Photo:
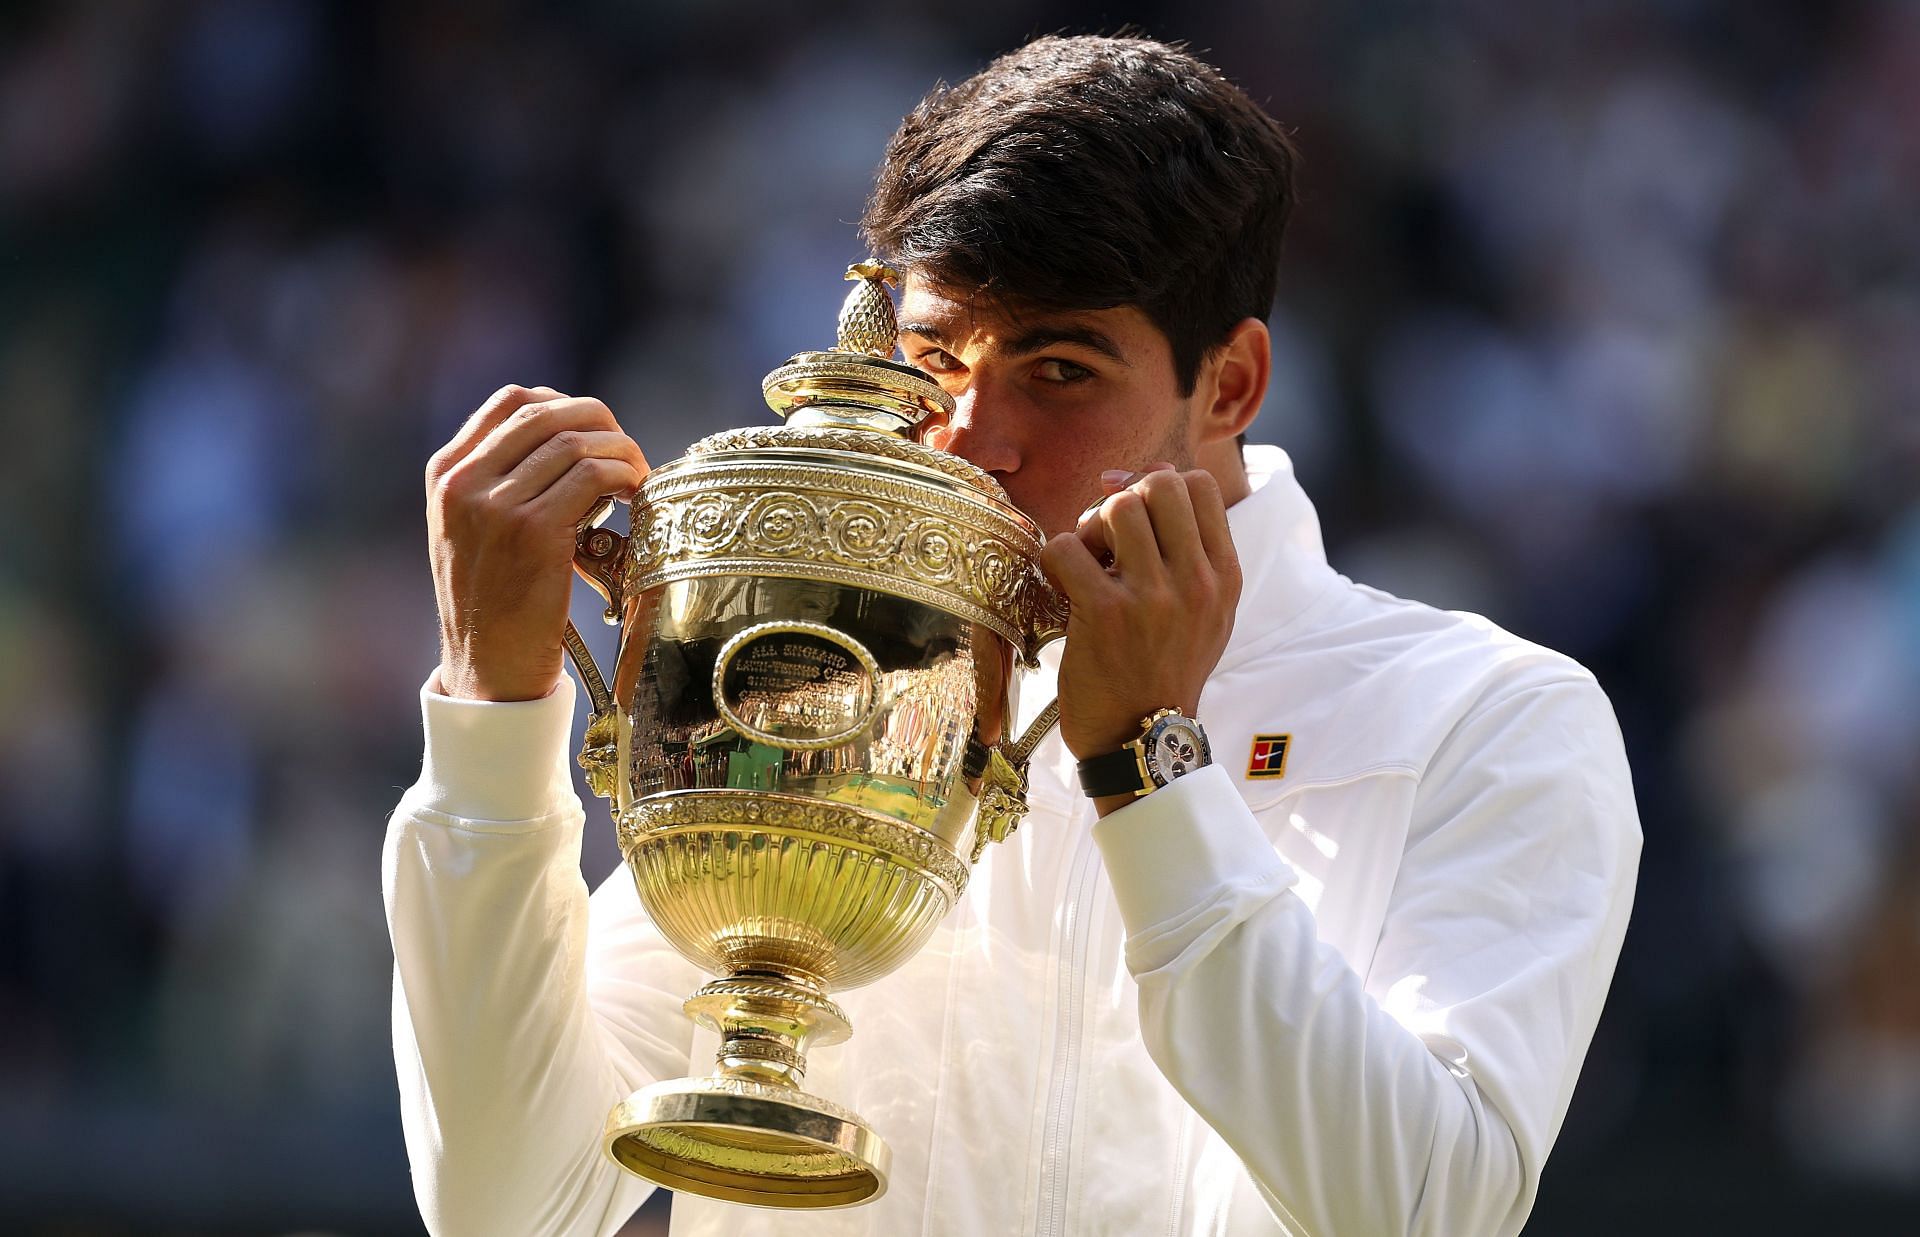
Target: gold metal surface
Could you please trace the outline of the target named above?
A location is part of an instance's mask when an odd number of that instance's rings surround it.
[[[952,415],[954,401],[940,386],[915,369],[881,358],[842,352],[797,353],[787,364],[771,372],[763,382],[763,395],[769,405],[798,425],[837,425],[889,433],[903,433],[934,414]]]
[[[933,832],[874,810],[788,792],[692,791],[658,795],[621,813],[618,832],[621,848],[652,919],[677,950],[711,973],[777,976],[812,990],[857,987],[890,972],[915,952],[965,889],[971,838],[960,825],[969,849],[958,851]]]
[[[730,636],[715,659],[711,688],[721,718],[745,738],[764,745],[794,751],[831,749],[857,738],[871,726],[878,703],[874,686],[883,677],[873,654],[854,639],[823,623],[787,620],[755,624]]]
[[[899,282],[896,273],[880,263],[850,265],[846,277],[857,282],[840,312],[837,347],[831,351],[799,353],[765,377],[762,390],[768,405],[798,426],[836,426],[903,435],[932,415],[952,415],[955,403],[937,383],[918,370],[891,360],[897,337],[895,313],[887,285]]]
[[[1030,661],[1059,621],[1060,605],[1035,565],[1042,544],[1036,530],[1017,510],[946,474],[887,457],[862,458],[851,468],[843,450],[795,445],[691,455],[655,470],[643,487],[643,503],[635,509],[627,589],[640,592],[682,578],[778,575],[883,591],[952,611],[994,631]]]
[[[869,431],[836,427],[796,427],[787,424],[738,428],[711,435],[692,444],[686,452],[690,456],[763,448],[807,448],[853,451],[918,465],[944,473],[977,488],[1002,504],[1012,505],[1003,487],[985,470],[967,460],[908,439],[875,435]]]
[[[603,1141],[607,1154],[620,1166],[667,1187],[737,1203],[785,1209],[825,1209],[856,1205],[878,1198],[886,1187],[891,1152],[874,1131],[854,1113],[823,1099],[789,1088],[733,1077],[665,1081],[640,1090],[616,1107],[608,1117]]]
[[[712,435],[648,476],[634,505],[627,537],[599,528],[599,509],[578,530],[576,564],[619,620],[620,642],[609,684],[570,625],[566,642],[595,706],[580,759],[594,792],[612,800],[620,847],[648,916],[677,951],[719,978],[688,998],[687,1015],[720,1034],[714,1076],[661,1082],[633,1095],[609,1116],[604,1147],[617,1164],[670,1188],[753,1205],[804,1208],[857,1205],[885,1189],[887,1146],[858,1116],[802,1089],[809,1050],[845,1040],[852,1027],[827,994],[881,979],[915,953],[957,901],[986,842],[1007,838],[1025,812],[1026,762],[1058,711],[1050,707],[1019,741],[1007,742],[1012,666],[1064,631],[1065,607],[1037,570],[1041,535],[987,472],[904,437],[920,418],[952,407],[938,385],[893,361],[892,271],[860,264],[833,352],[801,353],[768,377],[764,393],[789,423]]]
[[[844,278],[856,284],[845,300],[838,319],[836,350],[886,359],[892,357],[897,341],[897,318],[893,302],[886,289],[900,283],[897,272],[880,262],[850,264]]]

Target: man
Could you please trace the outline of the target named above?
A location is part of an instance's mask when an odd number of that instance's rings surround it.
[[[1619,735],[1606,700],[1584,669],[1470,616],[1444,614],[1354,585],[1326,565],[1315,514],[1279,450],[1239,446],[1266,390],[1277,252],[1292,196],[1293,153],[1280,127],[1203,62],[1153,41],[1047,38],[924,100],[892,139],[863,227],[876,251],[903,270],[902,352],[954,395],[956,411],[926,438],[992,471],[1049,535],[1042,565],[1072,601],[1071,629],[1024,691],[1022,726],[1058,686],[1062,726],[1033,758],[1033,812],[1012,842],[988,850],[962,903],[903,970],[868,988],[836,994],[859,1030],[849,1043],[812,1053],[808,1088],[860,1111],[895,1149],[888,1193],[870,1206],[825,1214],[758,1211],[682,1196],[672,1209],[676,1234],[1512,1234],[1522,1227],[1600,1010],[1627,920],[1640,837]],[[424,691],[427,761],[391,822],[385,876],[396,955],[395,1041],[418,1195],[430,1226],[442,1233],[611,1233],[648,1192],[602,1159],[596,1138],[607,1109],[636,1086],[710,1069],[679,1003],[702,980],[651,929],[623,872],[588,898],[576,871],[582,811],[565,769],[573,692],[560,667],[575,522],[600,495],[633,492],[647,464],[600,403],[511,386],[482,408],[428,467],[430,541],[444,634],[443,661]],[[1182,776],[1120,786],[1104,761],[1168,708],[1205,727],[1215,760]]]

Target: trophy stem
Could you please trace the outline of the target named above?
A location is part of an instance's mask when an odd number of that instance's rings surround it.
[[[684,1004],[687,1012],[696,1022],[718,1032],[723,1038],[716,1057],[721,1075],[765,1084],[798,1088],[805,1075],[807,1050],[814,1045],[844,1042],[852,1030],[847,1016],[812,983],[794,976],[760,971],[742,971],[704,986]]]

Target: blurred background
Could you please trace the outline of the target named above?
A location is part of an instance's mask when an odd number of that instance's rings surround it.
[[[1529,1233],[1920,1232],[1920,5],[1895,0],[1054,4],[631,0],[377,4],[287,0],[65,1],[0,8],[0,1231],[38,1235],[416,1232],[388,1042],[389,964],[377,869],[385,815],[418,768],[417,690],[435,661],[437,629],[424,549],[421,468],[470,410],[509,380],[603,396],[656,462],[709,430],[766,420],[758,378],[794,350],[828,344],[869,174],[898,118],[936,78],[959,79],[1035,32],[1141,30],[1191,43],[1296,130],[1306,169],[1274,323],[1278,377],[1256,438],[1288,447],[1320,508],[1335,567],[1391,591],[1484,614],[1590,664],[1617,704],[1647,832],[1637,909],[1610,1002]],[[585,867],[596,884],[616,863],[605,807],[590,798]]]

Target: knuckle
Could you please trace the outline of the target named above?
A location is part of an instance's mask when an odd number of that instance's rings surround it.
[[[574,471],[584,480],[597,484],[613,480],[619,475],[619,471],[623,466],[621,462],[597,457],[587,457],[579,460],[574,466]]]
[[[499,409],[514,409],[541,398],[537,388],[532,388],[512,382],[496,390],[480,407],[474,416],[482,416]]]
[[[475,472],[470,460],[463,460],[448,467],[439,473],[433,487],[444,502],[451,503],[465,498],[472,491]]]
[[[459,508],[454,497],[445,486],[436,484],[428,487],[426,495],[426,509],[430,516],[444,522],[449,521]]]
[[[467,505],[472,509],[478,518],[490,521],[503,521],[509,523],[516,517],[517,507],[501,491],[501,487],[497,486],[484,493],[472,496]]]

